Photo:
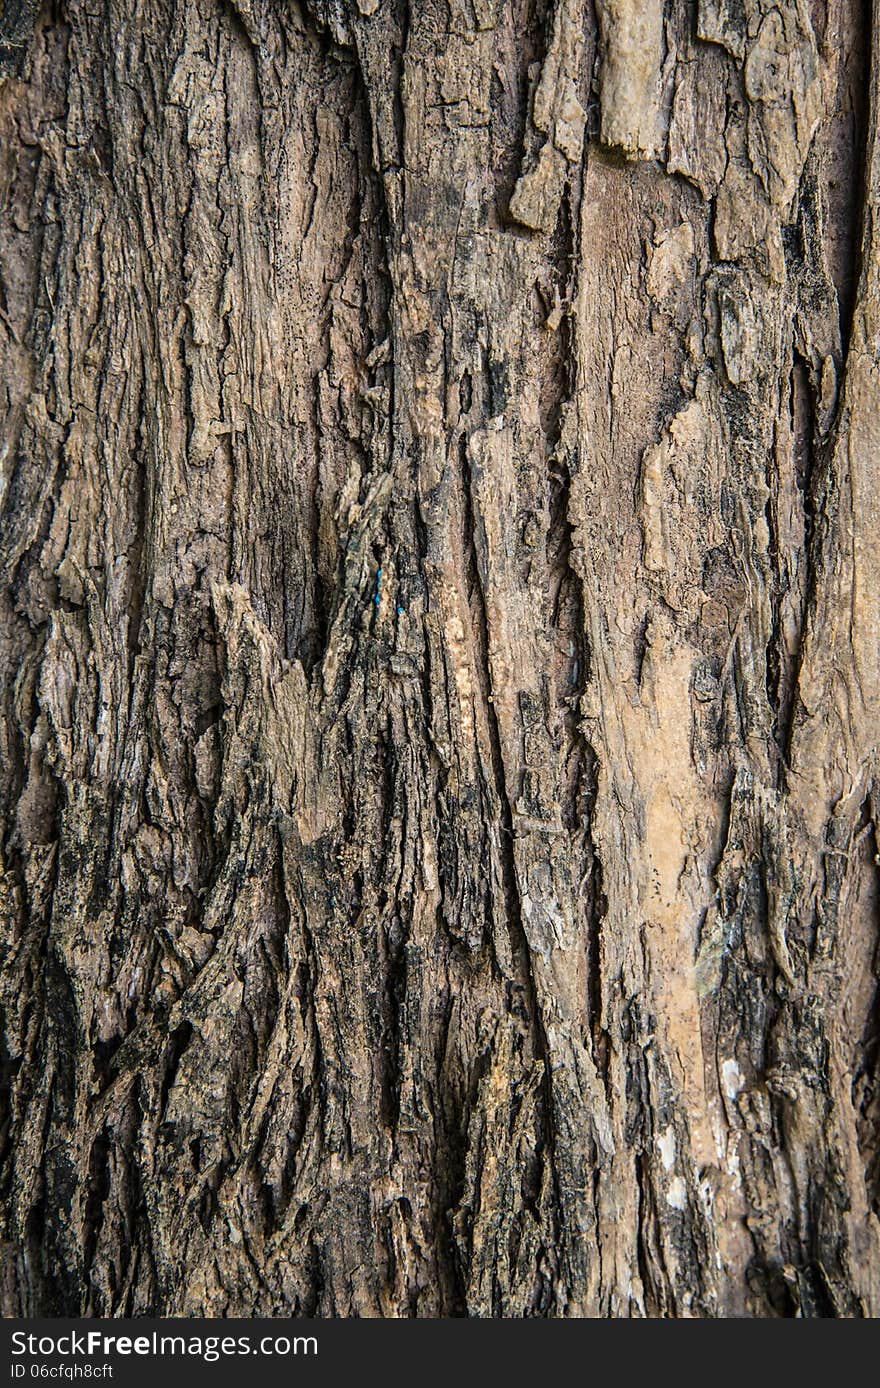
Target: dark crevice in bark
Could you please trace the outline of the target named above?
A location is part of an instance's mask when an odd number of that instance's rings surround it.
[[[234,38],[240,42],[243,48],[251,53],[256,65],[256,59],[259,53],[260,42],[258,33],[254,31],[246,9],[238,4],[236,0],[218,0],[220,10],[227,20]]]
[[[880,1219],[880,870],[880,843],[877,820],[878,800],[873,792],[863,805],[851,852],[856,861],[860,879],[857,887],[867,895],[870,922],[874,930],[873,946],[866,970],[870,983],[869,1000],[861,1032],[854,1047],[851,1092],[856,1118],[856,1137],[865,1172],[866,1191],[869,1206]]]
[[[437,1264],[441,1283],[440,1315],[464,1318],[468,1313],[465,1275],[467,1260],[461,1245],[461,1232],[456,1226],[456,1218],[465,1197],[466,1189],[469,1121],[476,1102],[480,1079],[489,1060],[485,1053],[477,1062],[467,1082],[443,1078],[441,1061],[436,1067],[439,1079],[436,1105],[439,1121],[435,1119],[437,1143],[434,1165],[436,1196],[433,1207]],[[444,1023],[439,1033],[444,1048],[448,1041],[454,998],[451,992],[446,1000]]]
[[[646,1315],[650,1317],[658,1315],[658,1299],[655,1292],[653,1273],[648,1260],[646,1244],[646,1232],[650,1222],[650,1192],[645,1177],[643,1156],[636,1155],[634,1164],[636,1181],[637,1197],[636,1221],[638,1233],[636,1244],[637,1267],[642,1286],[642,1293]]]
[[[170,1093],[179,1069],[183,1056],[194,1035],[194,1027],[189,1021],[182,1021],[169,1036],[165,1049],[164,1070],[157,1108],[158,1120],[163,1122]]]
[[[781,552],[776,511],[778,504],[771,488],[766,510],[771,542],[771,554],[778,579],[772,593],[773,627],[767,649],[766,682],[768,702],[772,712],[775,743],[780,753],[778,774],[781,787],[790,750],[799,668],[802,654],[804,625],[814,582],[813,555],[815,536],[815,494],[817,449],[823,446],[818,442],[814,387],[808,364],[794,349],[789,386],[789,406],[794,476],[803,522],[803,542],[797,553],[797,568],[792,575],[786,576],[786,563],[790,555]],[[789,618],[793,625],[793,649],[783,628],[781,606],[785,599],[791,604]]]
[[[594,845],[592,826],[598,784],[599,762],[581,727],[581,701],[591,678],[591,656],[583,579],[571,561],[573,530],[571,520],[572,459],[558,446],[561,438],[561,406],[555,437],[547,441],[552,455],[557,450],[556,473],[551,462],[550,485],[551,534],[548,538],[548,558],[551,570],[562,574],[553,605],[553,627],[561,629],[560,617],[565,605],[570,608],[569,637],[572,644],[568,681],[557,681],[563,713],[562,782],[561,814],[563,826],[580,846],[581,877],[572,884],[586,932],[586,1007],[593,1059],[607,1095],[611,1100],[610,1059],[610,1038],[604,1017],[605,987],[602,951],[602,932],[608,904],[602,885],[602,865]],[[563,199],[557,231],[564,254],[557,253],[557,265],[567,267],[560,277],[563,299],[573,299],[576,292],[576,268],[579,243],[576,227],[579,200],[569,191]],[[573,409],[574,377],[577,360],[576,343],[569,337],[570,321],[566,315],[562,320],[562,350],[565,372],[561,397]]]
[[[790,405],[793,446],[793,459],[797,486],[800,492],[804,515],[804,552],[807,559],[813,541],[814,517],[813,479],[815,460],[815,446],[816,424],[813,386],[807,362],[795,350],[790,381]]]
[[[134,691],[136,663],[141,652],[146,600],[149,577],[150,486],[149,443],[145,418],[146,406],[142,383],[136,406],[135,438],[137,442],[132,464],[134,476],[132,514],[133,544],[129,552],[130,582],[126,639],[129,687]],[[146,376],[146,363],[142,361],[141,368]]]
[[[342,62],[351,75],[354,93],[346,116],[347,142],[358,158],[358,186],[351,201],[346,236],[348,262],[359,239],[370,238],[370,249],[364,253],[364,282],[360,317],[367,342],[372,335],[372,346],[362,366],[367,381],[359,384],[366,437],[348,440],[348,448],[358,454],[363,475],[390,466],[392,422],[396,413],[391,261],[399,236],[391,221],[385,180],[386,168],[375,166],[382,135],[364,52],[353,41],[349,50],[326,53],[327,61]],[[335,566],[328,565],[321,517],[332,516],[339,498],[326,493],[319,480],[317,465],[324,442],[319,413],[319,374],[312,381],[310,418],[316,462],[316,472],[309,500],[309,521],[312,598],[311,625],[302,635],[295,650],[311,680],[320,677],[330,642],[333,626],[345,601],[346,549],[353,535],[340,534]],[[408,4],[402,3],[404,35],[401,51],[395,57],[396,70],[402,67],[408,21]],[[328,22],[325,5],[318,3],[307,7],[323,24]],[[345,702],[349,691],[337,689],[333,692],[339,706]],[[375,397],[387,389],[387,408],[374,403]],[[316,159],[319,142],[316,130],[313,155]],[[393,90],[399,92],[399,69]]]
[[[9,1194],[13,1175],[11,1143],[13,1116],[13,1086],[21,1065],[21,1059],[14,1060],[10,1053],[5,1035],[0,1032],[0,1198],[7,1199]]]
[[[394,135],[396,144],[392,165],[395,168],[403,168],[406,132],[406,120],[403,96],[403,81],[410,33],[411,17],[409,0],[396,0],[398,19],[399,42],[394,45],[392,51],[392,73],[391,78],[393,85],[392,111]]]
[[[393,1134],[400,1120],[401,1081],[401,1053],[404,1042],[403,1025],[406,1004],[408,976],[407,945],[408,933],[397,912],[389,911],[388,895],[383,889],[378,904],[380,915],[386,923],[378,926],[380,951],[380,1013],[378,1066],[380,1079],[380,1105],[383,1122]],[[384,754],[380,754],[380,763],[388,754],[387,743]],[[389,829],[386,823],[385,838],[387,843]],[[387,813],[390,819],[390,806]]]
[[[545,545],[550,586],[550,624],[555,636],[555,698],[561,714],[560,779],[560,814],[565,830],[582,845],[583,876],[572,885],[587,931],[587,999],[594,1058],[601,1077],[607,1081],[608,1038],[602,1026],[602,987],[601,928],[606,905],[601,886],[601,868],[592,843],[591,825],[596,794],[598,769],[595,754],[581,730],[580,702],[590,678],[590,657],[582,580],[571,562],[572,537],[571,508],[571,467],[561,440],[564,409],[572,407],[574,349],[570,317],[565,313],[553,338],[554,350],[549,357],[541,401],[541,414],[549,463],[548,486],[549,528]],[[562,200],[555,238],[553,261],[557,277],[556,298],[565,301],[574,293],[575,261],[575,208],[569,193]]]
[[[40,0],[4,0],[0,13],[0,82],[10,76],[20,76],[23,72],[42,5]]]
[[[580,886],[584,901],[583,909],[585,918],[589,924],[589,935],[587,947],[587,1010],[592,1033],[593,1056],[599,1076],[605,1086],[607,1097],[611,1098],[610,1075],[611,1041],[604,1012],[605,990],[602,950],[602,933],[608,905],[602,884],[602,865],[593,845],[592,835],[588,830],[584,843],[588,866],[586,879]],[[592,766],[589,772],[589,804],[584,807],[585,822],[589,824],[595,799],[595,788],[597,780],[597,762],[591,749]]]
[[[105,1128],[95,1138],[89,1155],[85,1194],[86,1198],[82,1218],[83,1267],[86,1278],[90,1280],[90,1272],[94,1258],[103,1218],[103,1209],[111,1189],[111,1159],[112,1141]]]
[[[835,110],[828,139],[825,193],[829,215],[825,230],[828,259],[838,298],[842,354],[845,361],[852,329],[853,312],[862,268],[862,242],[866,209],[867,142],[871,81],[872,0],[851,0],[841,10],[844,56],[838,67],[838,86]]]
[[[880,1218],[880,957],[875,966],[876,988],[864,1031],[857,1049],[857,1066],[853,1081],[853,1101],[857,1116],[857,1130],[860,1153],[864,1164],[866,1189],[869,1205],[876,1217]]]
[[[529,73],[539,71],[545,57],[553,6],[543,0],[506,0],[502,21],[497,28],[496,48],[500,58],[493,68],[490,103],[490,132],[494,157],[491,169],[494,217],[498,225],[504,225],[508,218],[509,203],[523,164],[523,154],[529,134],[530,110],[535,88]]]

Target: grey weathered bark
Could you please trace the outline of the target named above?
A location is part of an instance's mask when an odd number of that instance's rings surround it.
[[[2,867],[3,1309],[8,1312],[124,1314],[855,1316],[880,1312],[880,1031],[876,814],[880,652],[880,145],[877,130],[880,7],[847,0],[107,0],[6,4],[0,10],[0,352],[2,356]]]

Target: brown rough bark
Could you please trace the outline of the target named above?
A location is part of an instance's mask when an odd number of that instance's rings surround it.
[[[0,7],[0,900],[2,1308],[7,1314],[417,1316],[859,1316],[880,1314],[880,969],[877,817],[880,708],[880,5],[848,0],[412,0],[5,0]]]

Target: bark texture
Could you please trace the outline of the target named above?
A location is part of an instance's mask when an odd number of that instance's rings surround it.
[[[0,3],[0,760],[2,1306],[6,1313],[402,1316],[857,1316],[880,1313],[880,1039],[877,812],[880,711],[880,0],[661,0],[71,0]]]

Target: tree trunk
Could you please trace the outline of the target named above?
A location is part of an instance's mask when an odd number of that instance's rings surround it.
[[[0,337],[2,977],[2,1309],[8,1314],[418,1316],[857,1316],[880,1313],[880,893],[876,833],[880,712],[880,7],[850,0],[291,0],[7,0],[0,9]]]

